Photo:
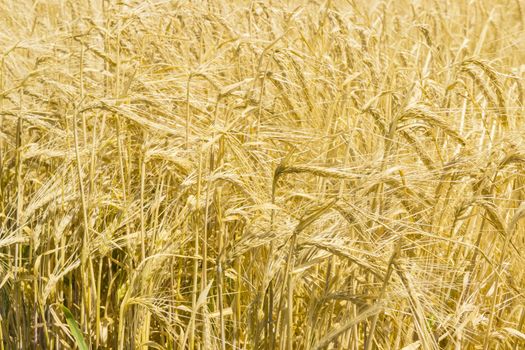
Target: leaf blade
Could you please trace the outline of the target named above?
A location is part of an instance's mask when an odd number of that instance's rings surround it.
[[[89,350],[89,348],[78,325],[78,324],[75,320],[73,315],[69,309],[65,306],[61,304],[62,310],[66,318],[66,321],[69,327],[73,337],[74,338],[79,349],[80,350]]]

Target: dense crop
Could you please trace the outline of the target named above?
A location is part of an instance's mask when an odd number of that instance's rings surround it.
[[[0,350],[17,349],[320,349],[525,349],[525,164],[525,5],[522,0],[442,0],[226,1],[0,0]]]

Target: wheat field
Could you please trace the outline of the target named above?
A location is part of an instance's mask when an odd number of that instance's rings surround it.
[[[286,1],[210,0],[0,0],[0,350],[22,349],[255,349],[311,350],[356,349],[525,349],[525,2],[521,0],[337,0]]]

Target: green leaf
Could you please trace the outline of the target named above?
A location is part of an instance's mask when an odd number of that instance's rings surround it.
[[[79,350],[89,350],[89,349],[86,342],[85,341],[81,331],[71,312],[68,308],[63,305],[62,304],[62,309],[66,318],[67,323],[75,340]]]

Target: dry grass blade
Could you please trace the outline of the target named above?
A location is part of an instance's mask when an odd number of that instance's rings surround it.
[[[361,311],[356,317],[342,326],[334,330],[329,333],[324,337],[315,345],[313,347],[314,350],[319,350],[324,348],[339,337],[340,335],[348,330],[357,324],[364,321],[370,317],[382,311],[382,309],[379,305],[375,304],[365,308],[365,310]]]

